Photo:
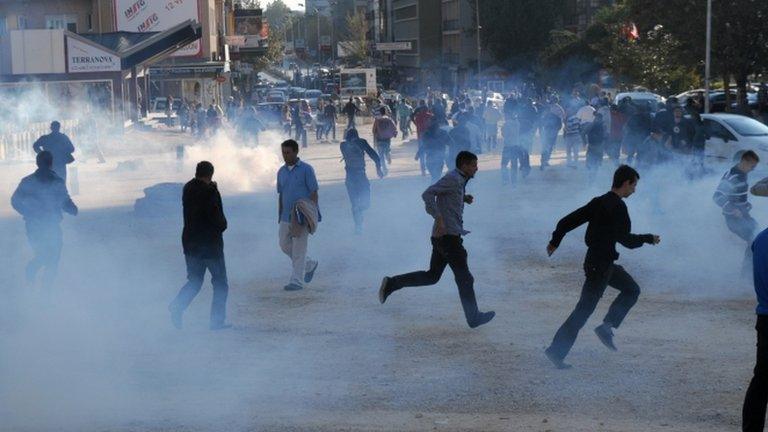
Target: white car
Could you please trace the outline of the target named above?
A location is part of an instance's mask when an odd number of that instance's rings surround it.
[[[639,91],[634,92],[630,92],[618,93],[615,98],[614,103],[619,104],[621,100],[629,96],[634,103],[643,102],[651,102],[655,105],[659,103],[663,103],[667,100],[665,98],[657,94],[651,92]]]
[[[721,160],[727,163],[731,163],[735,154],[742,150],[752,150],[758,153],[762,161],[768,161],[768,126],[752,118],[735,114],[718,113],[714,114],[701,114],[708,137],[705,146],[705,156],[711,159]]]

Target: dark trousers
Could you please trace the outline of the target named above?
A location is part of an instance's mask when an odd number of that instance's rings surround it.
[[[61,228],[58,222],[43,222],[27,221],[26,226],[27,237],[34,256],[27,265],[26,270],[26,277],[29,282],[33,282],[38,272],[42,269],[43,273],[41,281],[41,286],[46,289],[51,288],[58,271],[59,264],[63,241]]]
[[[559,130],[547,129],[542,129],[542,143],[541,164],[545,166],[549,164],[550,159],[556,145]]]
[[[621,266],[608,262],[601,263],[584,263],[586,277],[579,300],[574,310],[559,329],[555,335],[549,350],[560,359],[564,359],[572,347],[580,330],[594,311],[607,286],[611,286],[621,292],[611,305],[603,321],[617,329],[639,297],[640,289],[634,280]]]
[[[356,128],[355,119],[355,115],[347,115],[348,121],[348,123],[346,129]]]
[[[224,324],[226,316],[226,302],[228,294],[228,285],[225,261],[223,256],[216,258],[202,258],[185,255],[188,282],[183,286],[170,306],[176,310],[183,312],[191,303],[194,298],[199,292],[203,283],[206,270],[211,273],[211,280],[213,287],[213,296],[210,321],[211,325],[215,325]]]
[[[756,362],[754,370],[754,375],[749,385],[744,402],[742,414],[742,432],[763,432],[766,413],[766,406],[768,403],[768,315],[758,315],[756,324],[757,338],[757,347]]]
[[[508,181],[516,183],[518,170],[519,168],[523,177],[527,177],[531,169],[529,154],[524,147],[517,145],[507,146],[502,150],[501,167],[502,180],[506,183]]]
[[[347,190],[351,205],[353,217],[356,229],[361,229],[363,221],[363,212],[370,207],[371,199],[370,183],[363,169],[359,170],[347,170],[345,184]]]
[[[478,314],[478,309],[475,294],[473,287],[474,279],[468,267],[467,252],[463,246],[463,241],[460,236],[446,235],[439,238],[430,238],[433,246],[429,270],[416,272],[395,276],[390,279],[390,290],[395,291],[405,287],[429,286],[436,284],[441,278],[446,266],[450,266],[454,274],[455,280],[458,287],[461,303],[468,323],[473,322]]]

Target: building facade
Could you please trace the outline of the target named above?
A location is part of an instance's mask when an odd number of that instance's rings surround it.
[[[442,0],[391,0],[391,25],[394,42],[411,42],[411,51],[396,51],[394,61],[399,72],[401,84],[404,90],[417,91],[418,83],[435,83],[439,85],[441,80],[442,54],[442,35],[441,6]]]

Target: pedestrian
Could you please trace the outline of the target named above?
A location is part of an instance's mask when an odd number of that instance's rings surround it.
[[[304,126],[303,115],[302,115],[300,103],[297,103],[290,107],[290,109],[292,126],[295,130],[295,141],[302,142],[302,147],[306,148],[307,146],[306,130]]]
[[[228,283],[223,248],[223,233],[227,228],[227,221],[223,211],[222,200],[216,183],[212,179],[215,169],[209,161],[202,161],[197,164],[194,178],[184,185],[182,199],[184,223],[182,235],[182,242],[187,272],[187,282],[181,289],[169,306],[172,323],[177,329],[181,329],[183,314],[201,289],[206,271],[210,272],[213,291],[209,329],[219,330],[231,327],[226,321],[226,302],[228,294]]]
[[[441,126],[440,121],[432,117],[430,127],[424,132],[423,139],[423,148],[420,150],[421,154],[417,154],[417,159],[424,158],[426,167],[431,176],[432,182],[438,181],[442,176],[443,169],[446,163],[446,154],[447,150],[451,145],[451,140],[450,136]]]
[[[348,123],[346,129],[353,128],[355,127],[355,118],[357,114],[361,112],[360,110],[354,102],[352,97],[350,97],[347,103],[344,107],[342,111],[347,117]]]
[[[472,151],[472,134],[469,127],[470,124],[467,117],[459,117],[456,126],[451,129],[448,133],[450,140],[448,151],[447,161],[455,160],[458,154],[462,151]]]
[[[747,243],[742,271],[743,274],[748,274],[752,260],[751,255],[751,246],[758,223],[750,216],[751,205],[748,200],[749,187],[748,182],[748,174],[759,164],[759,157],[754,151],[749,150],[742,153],[738,163],[724,174],[713,196],[713,200],[721,209],[727,226],[729,230]]]
[[[427,213],[435,219],[431,235],[432,251],[429,270],[416,272],[390,277],[384,277],[378,293],[379,301],[383,304],[393,292],[406,287],[427,286],[436,284],[440,279],[446,266],[450,266],[454,274],[466,320],[470,328],[475,328],[492,320],[496,312],[480,312],[477,305],[474,289],[474,279],[468,267],[468,255],[463,245],[462,236],[468,234],[463,225],[464,204],[473,204],[474,199],[472,195],[466,194],[466,184],[477,172],[477,156],[472,153],[464,151],[457,156],[455,168],[430,187],[422,195]]]
[[[630,249],[639,248],[644,244],[658,244],[660,240],[659,236],[651,234],[638,235],[631,233],[631,224],[626,205],[623,201],[634,193],[640,176],[632,167],[622,165],[615,171],[611,191],[601,196],[593,198],[588,204],[576,210],[559,221],[550,241],[547,246],[547,252],[550,256],[557,250],[565,234],[588,222],[585,240],[588,248],[584,263],[584,269],[586,277],[578,303],[573,311],[556,333],[551,344],[545,351],[546,356],[559,369],[571,368],[564,360],[574,343],[579,332],[595,309],[607,286],[617,289],[620,293],[611,305],[601,325],[596,328],[595,332],[602,343],[611,350],[616,350],[613,340],[613,329],[618,328],[638,298],[641,290],[632,277],[619,265],[614,262],[620,257],[616,250],[616,242]]]
[[[522,103],[518,105],[518,117],[520,124],[519,144],[525,152],[522,156],[526,159],[524,165],[527,167],[523,171],[524,178],[530,171],[529,155],[531,154],[534,140],[538,126],[539,113],[532,99],[527,97]]]
[[[387,109],[383,105],[379,110],[380,116],[375,119],[373,124],[372,131],[376,147],[381,163],[382,172],[387,176],[388,170],[388,164],[392,164],[391,155],[391,140],[397,136],[397,126],[387,114]]]
[[[412,115],[412,120],[416,127],[418,147],[415,159],[419,161],[422,176],[426,176],[426,153],[424,149],[424,137],[427,130],[432,123],[433,115],[426,106],[426,100],[420,100],[419,105]]]
[[[297,141],[288,139],[281,144],[281,150],[285,165],[278,170],[277,177],[277,183],[279,218],[279,241],[281,249],[292,260],[292,273],[289,283],[283,288],[289,291],[302,290],[305,283],[310,283],[318,266],[317,261],[307,257],[308,241],[309,235],[314,233],[317,226],[321,219],[319,208],[318,184],[313,167],[307,163],[300,160],[298,156],[299,148]]]
[[[178,110],[178,115],[180,123],[181,132],[185,132],[189,125],[189,107],[186,101],[182,100]]]
[[[336,132],[337,110],[335,105],[332,100],[329,100],[327,104],[324,106],[323,111],[326,123],[326,128],[324,132],[325,138],[327,140],[330,132],[332,136],[333,141],[336,141]]]
[[[558,135],[562,127],[565,116],[565,112],[559,104],[559,100],[555,97],[550,102],[548,109],[543,110],[541,121],[542,149],[540,169],[548,168],[551,155],[556,145]]]
[[[202,103],[197,103],[196,113],[197,131],[198,137],[203,138],[206,134],[206,130],[208,126],[207,116],[207,112],[203,107]]]
[[[396,111],[399,118],[399,124],[400,130],[402,134],[402,139],[405,140],[411,133],[410,125],[413,112],[413,108],[408,103],[406,99],[401,99],[400,103],[397,106]]]
[[[353,218],[355,226],[355,234],[362,234],[363,212],[369,208],[371,199],[370,183],[366,173],[365,153],[374,161],[379,179],[384,177],[380,155],[376,153],[366,140],[360,138],[357,130],[353,128],[346,131],[345,140],[341,143],[340,148],[345,166],[345,184],[351,204]]]
[[[577,166],[579,155],[579,150],[582,143],[583,142],[581,136],[582,133],[580,119],[575,115],[573,115],[568,117],[565,123],[565,128],[563,134],[566,150],[566,163],[569,168],[576,168]]]
[[[754,288],[758,304],[756,310],[757,317],[756,324],[757,340],[756,361],[754,369],[754,373],[746,393],[742,411],[742,432],[763,432],[765,423],[766,409],[768,402],[768,265],[768,230],[763,230],[755,239],[751,246],[753,257],[753,272]]]
[[[502,119],[501,111],[497,108],[491,100],[488,100],[483,115],[485,126],[486,143],[489,150],[495,149],[497,145],[498,129],[498,124]]]
[[[26,267],[26,279],[29,284],[34,284],[38,272],[42,269],[43,273],[41,285],[46,290],[51,288],[57,274],[62,249],[63,239],[60,225],[63,218],[62,212],[74,215],[78,215],[78,209],[69,196],[64,180],[52,169],[54,158],[51,152],[44,150],[37,154],[36,159],[37,170],[31,175],[24,177],[13,194],[11,200],[12,207],[24,218],[27,238],[34,255]]]
[[[598,169],[601,165],[605,150],[605,143],[607,133],[602,113],[596,111],[593,122],[589,124],[585,135],[587,139],[586,166],[588,171],[589,183],[592,184],[597,174]]]
[[[523,178],[527,177],[530,171],[529,155],[521,145],[520,128],[520,122],[516,111],[510,111],[506,113],[505,123],[502,128],[502,135],[504,146],[502,150],[501,167],[502,183],[505,184],[509,183],[513,185],[517,183],[519,169]]]
[[[638,148],[648,136],[653,127],[649,109],[646,105],[638,105],[629,117],[625,126],[624,142],[623,143],[627,157],[627,164],[632,164],[638,151]],[[663,129],[657,128],[659,130],[663,133]]]
[[[53,156],[52,169],[66,183],[67,177],[67,172],[66,165],[73,163],[75,159],[72,155],[75,149],[69,137],[65,134],[60,132],[61,124],[57,120],[50,123],[50,133],[42,136],[36,140],[32,147],[37,155],[43,151],[47,151]]]

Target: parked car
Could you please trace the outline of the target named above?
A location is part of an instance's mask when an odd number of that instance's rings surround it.
[[[646,91],[634,91],[632,92],[625,92],[619,93],[615,96],[614,103],[617,104],[627,97],[630,97],[634,104],[642,103],[651,103],[654,110],[658,104],[666,102],[666,98],[654,93]]]
[[[703,114],[702,116],[708,136],[705,147],[705,156],[711,159],[722,160],[730,163],[735,153],[741,150],[754,150],[759,154],[762,160],[768,161],[768,126],[750,117],[734,114],[717,113],[713,114]]]
[[[168,104],[168,100],[167,97],[156,97],[151,100],[149,108],[150,112],[165,112]],[[177,111],[181,104],[181,100],[177,98],[174,98],[172,110],[173,112]]]
[[[266,102],[257,104],[256,107],[258,118],[264,125],[265,128],[270,129],[281,129],[282,125],[282,111],[284,104],[283,102]]]
[[[308,100],[309,105],[313,108],[317,108],[318,104],[318,100],[322,97],[322,92],[319,90],[312,89],[306,91],[303,96],[304,99]]]
[[[289,92],[288,94],[289,98],[294,99],[298,98],[302,99],[304,98],[304,94],[306,91],[306,89],[302,87],[291,87],[289,88]]]
[[[281,90],[277,90],[273,89],[267,93],[266,102],[275,103],[283,103],[287,102],[288,98],[285,92]]]

